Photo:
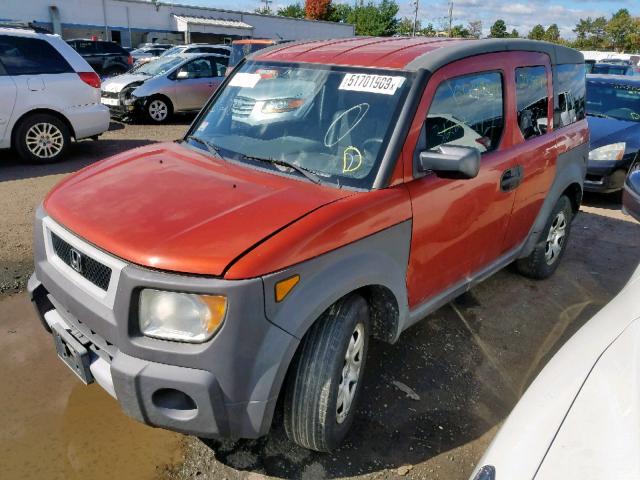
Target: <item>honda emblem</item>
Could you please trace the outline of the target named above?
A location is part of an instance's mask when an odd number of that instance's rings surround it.
[[[81,274],[82,272],[82,254],[78,251],[75,249],[71,248],[70,251],[70,266],[77,272]]]

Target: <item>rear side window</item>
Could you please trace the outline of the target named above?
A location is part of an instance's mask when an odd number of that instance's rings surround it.
[[[0,35],[0,61],[9,75],[22,75],[55,74],[73,72],[73,69],[57,50],[50,44],[43,40],[32,38]]]
[[[548,124],[548,105],[547,82],[546,70],[544,66],[536,66],[534,67],[526,67],[516,68],[516,88],[517,114],[518,124],[524,138],[527,139],[542,135],[546,133]]]
[[[118,54],[123,55],[127,53],[120,47],[120,46],[115,43],[109,42],[100,42],[99,49],[101,52],[111,54]]]
[[[76,41],[71,44],[80,54],[88,55],[86,54],[95,54],[97,49],[97,42],[80,40],[81,41]]]
[[[451,145],[472,147],[478,149],[481,153],[497,149],[502,134],[504,122],[502,76],[497,72],[484,72],[476,74],[462,76],[442,82],[437,89],[425,122],[426,148],[431,150],[443,145]]]
[[[568,125],[585,118],[586,87],[585,84],[585,66],[582,64],[562,64],[554,67],[554,93],[555,97],[554,108],[554,124],[559,128]]]

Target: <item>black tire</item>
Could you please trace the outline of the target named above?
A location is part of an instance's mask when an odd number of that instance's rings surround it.
[[[362,387],[369,337],[369,310],[366,302],[360,295],[352,294],[337,302],[324,313],[306,334],[293,360],[287,381],[284,402],[284,424],[286,433],[290,440],[307,449],[327,452],[339,446],[347,433],[354,419],[357,402]],[[360,365],[355,383],[349,381],[343,382],[352,399],[349,408],[338,411],[340,404],[344,407],[345,403],[338,404],[338,395],[344,372],[351,378],[353,371],[347,367],[346,352],[351,345],[357,345],[357,339],[352,343],[352,337],[356,338],[356,330],[362,341],[359,359]]]
[[[171,116],[173,112],[173,108],[171,102],[167,98],[160,96],[156,96],[149,99],[145,105],[144,109],[148,120],[153,123],[160,124],[166,122]],[[165,115],[159,115],[159,108],[164,108]]]
[[[570,232],[572,218],[574,214],[571,202],[568,197],[563,195],[557,202],[548,219],[544,229],[540,236],[540,240],[536,245],[534,249],[528,257],[517,260],[516,265],[518,272],[527,277],[535,279],[545,279],[552,275],[556,270],[565,251]],[[561,238],[558,231],[564,221],[564,233]],[[550,236],[553,229],[556,234],[552,239]]]
[[[61,160],[69,147],[71,140],[69,129],[63,120],[53,115],[45,113],[37,113],[29,116],[21,121],[15,130],[14,143],[14,147],[19,156],[26,162],[31,163],[53,163]]]

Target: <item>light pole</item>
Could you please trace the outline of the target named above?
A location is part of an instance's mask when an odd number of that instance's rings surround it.
[[[417,22],[419,6],[419,0],[415,0],[415,4],[414,19],[413,25],[412,36],[415,36],[416,34]]]

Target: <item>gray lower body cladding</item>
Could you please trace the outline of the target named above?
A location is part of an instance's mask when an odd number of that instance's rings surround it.
[[[121,407],[129,416],[150,425],[205,437],[257,438],[268,432],[282,384],[291,360],[306,330],[324,310],[344,294],[373,283],[394,293],[398,300],[388,336],[396,338],[408,314],[405,281],[411,226],[411,222],[407,221],[329,253],[265,277],[239,281],[175,274],[147,269],[118,260],[111,275],[118,275],[117,282],[111,281],[104,296],[94,295],[95,288],[85,288],[81,279],[57,260],[47,239],[55,225],[56,234],[64,235],[65,230],[39,209],[36,216],[34,247],[35,271],[29,283],[28,290],[45,328],[50,331],[45,315],[53,311],[69,326],[71,332],[78,332],[91,343],[90,348],[107,362],[111,388]],[[212,339],[201,345],[160,340],[143,336],[139,330],[137,314],[139,293],[144,288],[206,294],[224,294],[229,302],[223,326]],[[273,299],[274,281],[299,273],[302,279],[285,301],[275,305]],[[109,257],[67,231],[66,238],[84,255]]]

